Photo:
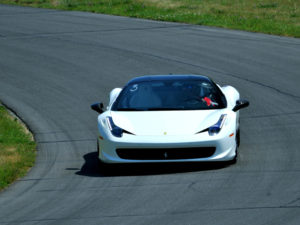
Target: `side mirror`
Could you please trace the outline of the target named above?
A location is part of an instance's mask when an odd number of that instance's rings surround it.
[[[237,100],[236,103],[236,104],[232,110],[235,112],[236,112],[241,109],[244,108],[248,107],[249,105],[249,101],[248,101],[244,99],[239,99],[241,100]]]
[[[100,114],[104,112],[103,107],[104,109],[104,107],[103,103],[96,103],[91,105],[91,109],[92,109],[99,113]]]

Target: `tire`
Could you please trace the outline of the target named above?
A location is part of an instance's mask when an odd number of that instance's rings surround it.
[[[104,175],[108,174],[112,169],[112,164],[109,164],[102,161],[99,157],[100,155],[99,142],[97,139],[97,164],[99,172]]]
[[[237,162],[238,158],[238,148],[240,145],[240,130],[237,130],[236,135],[236,139],[235,137],[236,144],[235,155],[233,159],[229,161],[229,164],[235,164]]]
[[[240,145],[240,129],[239,129],[236,134],[236,139],[237,147],[241,146]]]

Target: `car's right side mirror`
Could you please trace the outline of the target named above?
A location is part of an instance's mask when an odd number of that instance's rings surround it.
[[[235,112],[236,112],[241,109],[249,106],[249,101],[248,101],[244,99],[239,99],[241,100],[237,100],[236,103],[236,104],[232,110]]]
[[[92,109],[99,113],[100,114],[104,112],[103,107],[104,109],[104,107],[103,103],[96,103],[91,105],[91,109]]]

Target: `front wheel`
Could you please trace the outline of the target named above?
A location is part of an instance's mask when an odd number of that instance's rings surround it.
[[[237,147],[241,146],[240,145],[240,130],[237,130],[236,137],[236,139]]]
[[[235,143],[236,141],[235,155],[233,159],[229,161],[229,164],[235,164],[237,162],[238,156],[238,148],[240,145],[240,131],[239,129],[236,133]]]
[[[104,162],[100,159],[100,155],[99,140],[97,140],[97,157],[96,155],[97,159],[98,168],[100,172],[100,173],[105,174],[109,173],[109,170],[110,172],[113,168],[113,166],[114,165],[110,164]]]

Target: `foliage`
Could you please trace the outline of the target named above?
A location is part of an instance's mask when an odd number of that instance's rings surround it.
[[[297,37],[300,37],[300,0],[254,0],[250,1],[246,0],[157,0],[0,0],[0,3],[25,5],[26,6],[53,8],[67,10],[87,11],[91,12],[109,14],[149,19],[178,22],[196,24],[221,27],[273,34]]]
[[[35,153],[36,145],[29,134],[25,132],[24,127],[14,118],[12,118],[2,105],[0,108],[0,190],[4,188],[14,181],[18,178],[25,175],[29,168],[33,166],[35,158]]]

